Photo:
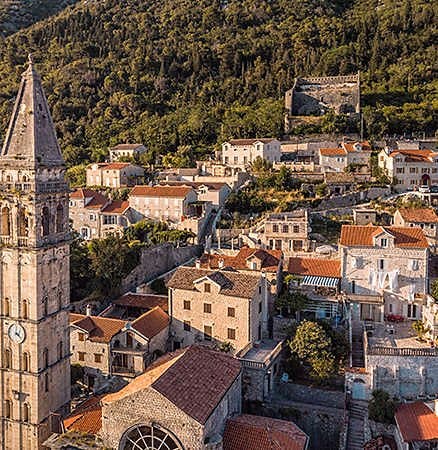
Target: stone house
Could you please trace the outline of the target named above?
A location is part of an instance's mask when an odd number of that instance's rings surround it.
[[[138,214],[140,218],[147,218],[158,221],[162,221],[178,223],[185,217],[196,215],[196,209],[193,205],[197,202],[198,198],[196,192],[192,187],[184,186],[135,186],[131,191],[129,195],[129,204]]]
[[[123,158],[127,158],[136,159],[147,151],[146,147],[142,144],[119,144],[111,148],[110,148],[109,152],[110,162],[116,162]]]
[[[410,319],[417,319],[421,318],[423,304],[428,287],[428,244],[423,232],[420,228],[412,227],[342,225],[339,248],[342,278],[341,289],[347,296],[352,303],[352,314],[353,320],[362,320],[383,321],[384,314],[392,314],[401,315]]]
[[[210,202],[213,208],[217,209],[223,206],[226,200],[231,192],[230,186],[226,183],[206,183],[198,181],[167,181],[163,182],[160,182],[160,185],[175,186],[187,186],[191,187],[196,190],[198,201]]]
[[[299,252],[306,252],[311,250],[312,244],[309,238],[310,231],[308,213],[306,209],[280,213],[272,213],[267,215],[263,223],[263,228],[259,232],[259,241],[262,248],[280,250],[286,255],[290,255]]]
[[[46,444],[49,448],[58,449],[63,445],[78,443],[78,438],[74,441],[75,434],[96,436],[95,445],[124,450],[130,450],[134,441],[136,450],[149,450],[154,443],[153,449],[190,450],[259,450],[262,442],[268,443],[266,449],[274,450],[278,448],[276,442],[282,442],[282,449],[307,450],[310,438],[292,422],[240,413],[242,400],[242,375],[239,361],[231,356],[200,346],[191,346],[163,356],[138,377],[120,391],[108,395],[92,397],[77,407],[64,421],[65,434],[52,436]]]
[[[420,227],[425,235],[431,250],[435,251],[438,243],[438,216],[434,209],[430,208],[399,208],[394,215],[394,226],[411,227]]]
[[[275,139],[235,139],[222,143],[221,163],[233,167],[238,167],[243,169],[248,167],[255,159],[259,157],[272,163],[281,161],[281,153],[280,142]]]
[[[116,162],[111,163],[94,163],[87,167],[86,172],[86,180],[87,186],[93,186],[108,187],[116,189],[123,187],[133,186],[142,182],[144,177],[144,169],[141,167],[130,163]]]
[[[267,316],[268,288],[265,278],[259,274],[245,273],[226,270],[212,270],[183,266],[178,268],[168,282],[169,292],[169,311],[172,319],[171,326],[175,348],[188,346],[200,342],[219,345],[225,342],[231,343],[236,353],[257,341],[261,340],[267,329]]]
[[[84,367],[86,381],[89,386],[98,388],[109,376],[133,377],[143,372],[149,363],[167,350],[169,317],[161,308],[157,306],[146,312],[136,319],[129,321],[99,316],[71,314],[70,319],[71,358],[72,364],[78,364]]]
[[[350,165],[363,167],[361,171],[368,172],[371,154],[371,148],[368,142],[364,140],[364,142],[342,142],[339,147],[326,148],[326,147],[319,149],[319,165],[322,166],[324,172],[342,172]]]
[[[118,234],[122,233],[124,229],[134,223],[133,215],[128,201],[115,200],[111,200],[99,192],[90,189],[76,188],[70,195],[70,205],[69,214],[72,224],[72,228],[80,234],[82,238],[86,240],[104,237],[109,234]]]
[[[353,221],[355,225],[363,225],[376,224],[377,218],[377,211],[374,209],[366,208],[362,208],[358,207],[360,208],[354,208],[353,211]]]
[[[438,448],[438,399],[433,402],[427,403],[421,401],[417,401],[410,403],[405,403],[398,406],[395,413],[396,433],[395,437],[399,450],[431,449]]]
[[[223,254],[205,253],[200,260],[201,267],[205,269],[218,269],[231,268],[240,271],[252,273],[263,273],[269,283],[269,292],[268,309],[269,313],[273,313],[273,305],[275,297],[281,290],[282,283],[283,255],[281,250],[269,250],[244,247],[232,254]]]
[[[357,180],[354,174],[342,172],[324,172],[324,180],[327,186],[328,193],[331,195],[343,195],[351,192],[355,190],[357,184]]]
[[[434,151],[425,149],[419,150],[407,150],[401,149],[397,150],[385,149],[379,153],[378,160],[378,165],[387,175],[397,192],[401,192],[409,190],[414,190],[423,185],[429,186],[438,184],[438,153]]]

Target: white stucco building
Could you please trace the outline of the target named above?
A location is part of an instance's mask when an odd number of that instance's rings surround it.
[[[222,143],[222,153],[221,158],[223,163],[229,166],[245,168],[250,164],[258,157],[274,163],[275,162],[279,162],[281,157],[281,149],[280,142],[275,139],[235,139]]]

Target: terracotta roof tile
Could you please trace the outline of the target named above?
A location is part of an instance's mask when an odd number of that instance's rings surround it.
[[[215,282],[221,285],[221,294],[241,298],[252,298],[256,291],[259,285],[260,276],[239,272],[235,272],[228,270],[217,271],[213,270],[198,269],[191,267],[179,267],[168,282],[168,286],[172,288],[192,291],[195,290],[194,282],[207,276]]]
[[[85,433],[97,434],[102,427],[102,407],[101,400],[103,396],[95,396],[88,399],[77,407],[68,417],[64,419],[64,425],[67,430],[72,431],[77,431]]]
[[[213,350],[202,346],[192,346],[152,384],[152,387],[163,395],[170,401],[201,424],[205,423],[239,375],[241,368],[239,360],[222,352]]]
[[[288,270],[289,273],[299,275],[308,275],[341,278],[341,265],[340,260],[309,258],[292,257],[289,259]]]
[[[112,302],[114,304],[119,306],[132,307],[148,310],[158,306],[166,312],[168,311],[168,297],[161,295],[145,294],[131,293],[127,293]]]
[[[211,182],[202,182],[180,181],[162,181],[159,185],[166,186],[186,186],[191,187],[195,189],[197,189],[203,186],[204,186],[213,191],[218,191],[224,187],[225,186],[229,187],[227,183]]]
[[[99,167],[102,169],[105,170],[121,170],[133,164],[126,162],[114,162],[112,163],[107,163]]]
[[[406,157],[407,162],[433,162],[434,157],[438,156],[438,154],[432,151],[427,149],[418,150],[412,149],[414,150],[406,149],[408,150],[403,149],[399,149],[392,152],[388,156],[392,158],[400,154]]]
[[[191,187],[179,186],[163,186],[136,186],[131,190],[130,195],[132,197],[138,196],[149,197],[166,197],[185,198],[189,192],[193,190]]]
[[[204,268],[215,269],[219,268],[220,264],[223,263],[223,267],[231,267],[237,270],[250,270],[250,266],[248,265],[248,261],[251,257],[258,258],[261,262],[262,271],[273,272],[277,272],[279,266],[281,262],[282,256],[281,250],[267,250],[244,247],[243,246],[235,256],[212,254],[204,254],[201,258],[201,267]]]
[[[401,208],[398,210],[404,220],[408,222],[429,223],[438,223],[438,216],[433,208]]]
[[[243,145],[251,145],[257,142],[268,143],[269,143],[275,140],[274,138],[261,138],[259,139],[255,138],[253,139],[233,139],[226,142],[230,143],[232,145],[242,146]]]
[[[103,208],[102,212],[110,214],[123,214],[129,207],[129,201],[115,200],[112,201],[107,205]]]
[[[158,306],[145,313],[133,321],[131,323],[131,327],[140,333],[146,338],[151,339],[167,327],[168,327],[170,320],[169,315],[165,312]]]
[[[393,226],[387,227],[382,227],[370,225],[365,226],[353,225],[343,225],[341,229],[340,245],[351,246],[373,246],[373,237],[383,232],[387,232],[395,237],[395,246],[398,247],[423,248],[427,248],[428,244],[423,232],[420,228],[414,227],[397,227]]]
[[[93,209],[102,207],[110,200],[102,194],[96,191],[89,189],[81,188],[77,188],[76,190],[70,193],[70,199],[91,199],[85,205],[86,208],[90,208]]]
[[[90,340],[96,342],[109,343],[113,337],[123,329],[127,323],[126,321],[106,317],[96,316],[83,316],[77,320],[71,322],[71,325],[78,327],[87,332]]]
[[[438,417],[424,402],[418,401],[416,402],[403,404],[398,407],[395,414],[396,423],[405,442],[424,441],[438,439]]]
[[[223,450],[303,450],[307,448],[308,436],[292,422],[288,421],[259,416],[249,415],[244,414],[227,420],[223,438]]]
[[[319,151],[321,155],[326,156],[338,156],[340,155],[345,156],[347,153],[344,149],[340,148],[320,148]]]
[[[343,143],[341,144],[344,149],[348,152],[354,152],[356,151],[354,147],[354,145],[359,144],[362,146],[361,151],[371,151],[371,147],[368,141],[365,141],[361,142],[351,142]]]

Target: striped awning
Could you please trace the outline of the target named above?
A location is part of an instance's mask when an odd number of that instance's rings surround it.
[[[326,287],[332,288],[336,288],[338,284],[340,279],[339,278],[329,277],[314,276],[308,275],[309,276],[304,276],[303,281],[302,279],[301,285],[305,286]]]

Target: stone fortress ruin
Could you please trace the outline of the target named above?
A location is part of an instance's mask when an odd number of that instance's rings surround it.
[[[296,78],[293,87],[285,93],[285,107],[286,111],[285,122],[285,128],[287,133],[299,121],[295,120],[303,116],[320,116],[326,114],[329,110],[333,110],[337,114],[347,114],[351,115],[360,113],[360,76],[358,72],[356,75],[339,76],[304,78]]]

